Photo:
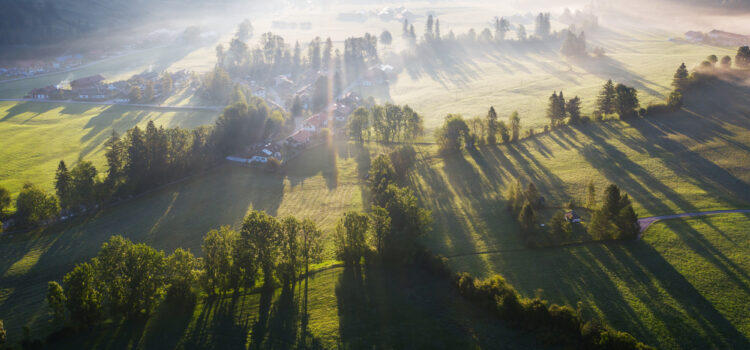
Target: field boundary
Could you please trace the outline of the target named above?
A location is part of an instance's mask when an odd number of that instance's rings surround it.
[[[0,99],[0,102],[21,102],[44,103],[75,104],[109,106],[123,106],[161,110],[174,110],[178,111],[191,110],[202,111],[221,112],[223,107],[215,106],[173,106],[167,105],[145,104],[118,103],[107,101],[97,102],[65,100],[51,100],[31,99],[20,98],[16,99]]]

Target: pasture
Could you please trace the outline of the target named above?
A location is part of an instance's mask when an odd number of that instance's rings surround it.
[[[44,300],[47,280],[58,280],[77,263],[93,257],[110,236],[120,234],[136,242],[143,242],[169,253],[179,247],[187,248],[199,255],[203,236],[210,230],[227,224],[237,229],[250,209],[263,210],[274,216],[294,215],[301,218],[308,217],[316,221],[326,233],[330,232],[344,210],[362,210],[362,197],[356,160],[367,157],[357,157],[357,151],[344,146],[334,150],[321,146],[306,153],[288,165],[288,175],[273,174],[238,166],[224,165],[203,174],[103,210],[92,216],[76,218],[34,232],[0,237],[0,251],[3,257],[0,263],[0,311],[10,332],[18,335],[23,324],[29,324],[35,332],[47,327],[47,312]],[[332,255],[332,242],[327,240],[325,255],[329,260]]]
[[[159,111],[119,105],[111,106],[103,106],[63,103],[0,102],[0,132],[3,136],[0,145],[0,184],[16,194],[27,180],[52,191],[55,171],[60,160],[65,160],[69,167],[81,159],[92,161],[101,173],[105,170],[104,145],[113,128],[121,135],[134,126],[144,127],[152,119],[157,126],[192,128],[200,125],[212,123],[219,113],[206,111]]]
[[[743,348],[748,346],[747,310],[750,305],[748,289],[747,231],[750,227],[750,219],[742,214],[661,222],[649,228],[643,241],[605,244],[597,243],[573,247],[531,250],[524,248],[515,223],[505,207],[503,190],[515,181],[534,181],[549,206],[563,206],[570,198],[581,205],[585,202],[586,185],[592,180],[599,192],[609,183],[615,183],[632,198],[636,212],[641,217],[671,213],[750,207],[750,153],[747,145],[750,140],[750,122],[747,118],[747,88],[732,87],[718,81],[690,93],[685,111],[627,122],[615,121],[560,129],[512,145],[481,149],[458,155],[440,157],[429,147],[422,148],[422,160],[411,173],[409,181],[425,207],[433,211],[435,223],[432,233],[423,241],[434,251],[449,257],[454,269],[485,277],[495,273],[503,275],[527,297],[539,290],[552,302],[574,305],[581,300],[588,315],[605,319],[616,328],[630,332],[648,344],[663,348]]]

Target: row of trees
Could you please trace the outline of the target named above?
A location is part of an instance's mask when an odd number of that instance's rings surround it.
[[[281,129],[285,117],[278,111],[271,112],[262,100],[253,97],[249,102],[241,95],[236,103],[225,109],[213,127],[200,127],[192,130],[158,127],[150,120],[144,131],[136,125],[121,138],[114,130],[105,145],[106,169],[102,174],[90,161],[79,161],[71,170],[62,159],[56,171],[54,184],[56,195],[49,194],[37,186],[26,184],[16,199],[16,226],[22,228],[31,227],[55,218],[62,211],[73,214],[84,212],[110,200],[139,193],[203,169],[227,155],[243,149],[249,144],[263,140]],[[0,212],[9,207],[10,197],[6,190],[0,190]]]
[[[521,127],[519,115],[515,110],[509,117],[508,123],[499,119],[494,107],[490,107],[489,111],[485,117],[475,117],[466,121],[460,114],[447,114],[443,125],[435,130],[435,137],[441,152],[454,152],[463,148],[464,146],[473,147],[478,144],[485,144],[494,145],[500,142],[504,143],[513,142],[520,138]]]
[[[102,247],[98,255],[90,261],[79,264],[70,272],[63,277],[62,285],[55,281],[48,283],[47,303],[55,320],[68,321],[77,326],[90,326],[108,317],[131,319],[138,317],[149,316],[163,299],[186,304],[194,302],[198,291],[202,290],[211,295],[253,287],[259,280],[263,280],[263,286],[270,287],[278,280],[287,285],[294,283],[303,272],[307,277],[310,264],[320,261],[322,249],[322,233],[311,220],[288,217],[279,220],[263,212],[253,211],[245,219],[239,233],[227,227],[210,231],[204,238],[202,246],[203,258],[196,258],[189,250],[177,249],[169,256],[143,243],[136,244],[120,236],[113,236]]]
[[[368,109],[360,107],[353,112],[349,118],[348,130],[350,137],[360,142],[370,139],[373,133],[376,140],[382,142],[389,142],[413,140],[422,135],[424,130],[423,119],[420,115],[407,105],[401,106],[387,103],[384,105],[375,105]]]

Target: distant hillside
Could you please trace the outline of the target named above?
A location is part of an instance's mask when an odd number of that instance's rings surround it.
[[[674,1],[683,4],[687,3],[697,5],[711,7],[717,7],[729,9],[741,9],[750,10],[750,0],[680,0],[678,1]]]
[[[164,11],[175,11],[193,7],[199,4],[221,4],[224,0],[215,1],[207,0],[84,0],[0,0],[0,45],[34,45],[54,43],[62,40],[74,38],[79,35],[95,30],[104,29],[117,29],[148,17],[157,10]]]

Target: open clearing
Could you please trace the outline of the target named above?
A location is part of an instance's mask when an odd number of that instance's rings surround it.
[[[152,119],[157,126],[191,128],[213,122],[219,113],[206,111],[180,111],[164,112],[119,105],[115,106],[100,106],[77,104],[21,102],[0,102],[0,134],[3,135],[0,144],[0,185],[5,187],[15,194],[20,190],[24,182],[29,181],[49,190],[53,190],[53,181],[58,162],[63,159],[70,167],[80,159],[91,160],[100,172],[105,171],[104,144],[114,129],[121,135],[134,126],[144,127]]]

